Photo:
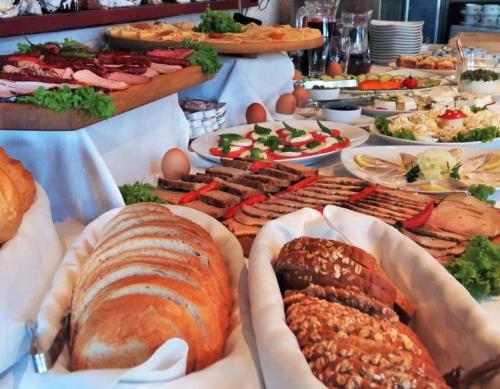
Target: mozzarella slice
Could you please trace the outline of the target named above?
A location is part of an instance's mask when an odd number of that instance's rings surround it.
[[[325,143],[328,145],[330,145],[340,143],[340,142],[337,138],[333,137],[328,137],[325,139]]]
[[[268,147],[262,143],[258,142],[255,142],[253,146],[253,148],[256,148],[262,151],[265,151],[269,149],[269,147]]]
[[[240,147],[246,147],[251,146],[253,142],[252,141],[251,139],[244,138],[242,139],[235,140],[231,142],[231,146]]]
[[[294,157],[301,156],[302,154],[302,152],[295,152],[287,151],[289,152],[284,152],[277,150],[273,152],[275,153],[274,154],[285,157]]]
[[[298,137],[291,138],[291,136],[287,136],[287,141],[291,143],[296,143],[301,142],[308,141],[313,139],[313,136],[311,134],[307,133],[306,134]]]

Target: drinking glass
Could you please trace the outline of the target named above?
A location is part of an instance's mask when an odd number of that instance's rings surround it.
[[[350,54],[351,48],[351,40],[349,36],[341,35],[333,35],[330,40],[330,54],[329,56],[331,61],[334,61],[340,64],[344,73],[347,71]]]

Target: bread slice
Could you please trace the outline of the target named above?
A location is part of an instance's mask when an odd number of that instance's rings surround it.
[[[4,171],[0,169],[0,245],[13,237],[17,232],[21,223],[23,214],[22,209],[21,200],[16,187],[11,179]]]
[[[34,202],[36,194],[36,188],[34,180],[31,174],[24,166],[22,162],[11,158],[5,153],[4,149],[0,147],[0,167],[10,178],[19,195],[20,205],[22,213],[26,212]]]

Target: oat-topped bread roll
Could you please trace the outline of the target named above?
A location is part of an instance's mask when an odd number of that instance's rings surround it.
[[[371,297],[390,307],[394,306],[399,314],[406,320],[413,315],[415,308],[411,301],[399,291],[384,273],[373,256],[360,248],[333,240],[305,237],[301,237],[284,244],[277,259],[273,265],[282,291],[304,288],[311,284],[316,284],[322,286],[332,286],[338,288],[354,287]]]
[[[13,237],[16,233],[22,221],[23,214],[29,209],[34,201],[36,193],[36,187],[30,172],[26,169],[20,161],[13,159],[7,155],[3,148],[0,147],[0,245]]]
[[[189,345],[188,372],[201,369],[220,359],[227,336],[232,303],[228,274],[221,253],[211,237],[202,227],[169,211],[166,207],[151,203],[142,203],[126,207],[104,227],[103,233],[91,255],[84,259],[77,279],[72,301],[71,314],[71,368],[75,370],[97,368],[128,368],[144,362],[167,340],[173,337],[183,338]]]
[[[329,388],[392,388],[396,387],[407,388],[443,388],[447,387],[430,356],[425,348],[410,329],[401,323],[379,315],[371,315],[352,307],[318,298],[302,292],[287,292],[284,300],[287,324],[295,335],[302,351],[314,375]]]

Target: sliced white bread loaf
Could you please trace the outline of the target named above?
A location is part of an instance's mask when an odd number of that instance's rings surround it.
[[[71,315],[71,369],[131,367],[146,360],[160,345],[170,338],[177,336],[185,339],[189,346],[188,371],[198,370],[214,362],[221,357],[228,330],[232,303],[228,275],[221,254],[209,234],[195,223],[172,214],[167,208],[159,205],[146,203],[126,207],[106,225],[95,250],[82,264],[73,295]]]

